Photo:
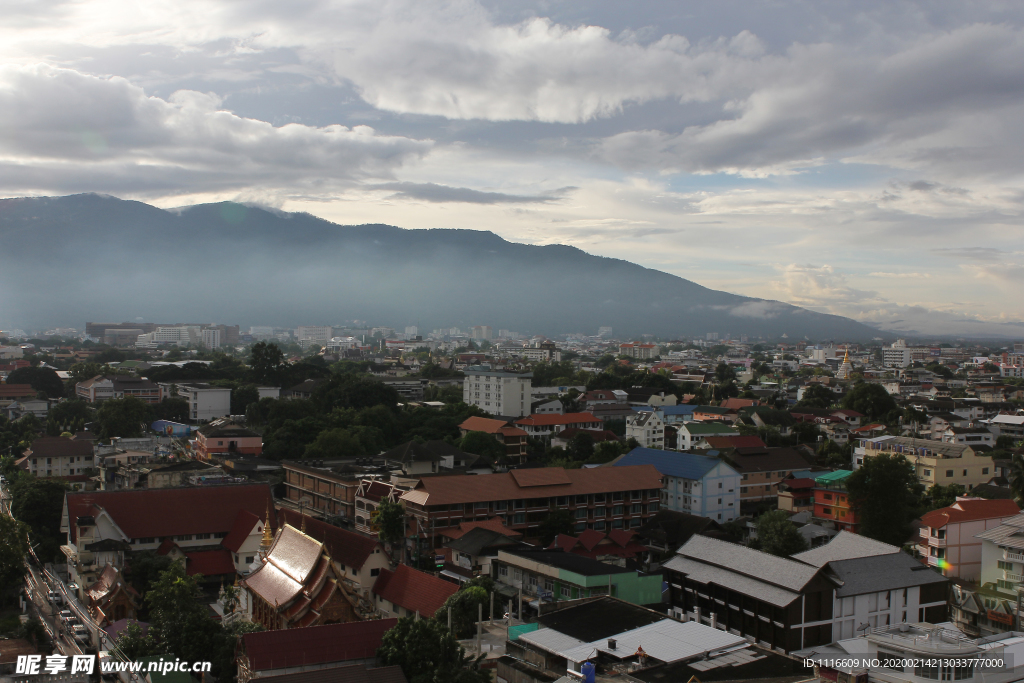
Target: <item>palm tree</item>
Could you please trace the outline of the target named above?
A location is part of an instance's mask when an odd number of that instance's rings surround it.
[[[1024,457],[1020,453],[1012,455],[1009,477],[1010,488],[1014,498],[1019,504],[1024,501]]]

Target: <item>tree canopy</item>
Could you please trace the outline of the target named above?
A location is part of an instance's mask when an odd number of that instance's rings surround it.
[[[857,508],[860,521],[860,535],[901,547],[911,534],[910,523],[915,517],[921,494],[923,488],[916,477],[914,466],[901,454],[883,453],[864,459],[864,463],[845,480],[851,501]]]
[[[400,619],[396,626],[383,635],[382,644],[377,654],[383,665],[399,665],[409,683],[487,683],[491,680],[490,673],[479,668],[483,655],[474,658],[467,655],[452,633],[437,619],[426,619],[416,620],[407,617]]]
[[[899,411],[895,400],[881,385],[863,382],[858,382],[843,398],[841,407],[862,413],[871,421],[881,421],[894,411]]]
[[[373,516],[373,523],[377,531],[379,539],[383,542],[392,545],[403,541],[405,537],[405,513],[401,505],[384,499],[379,505]]]
[[[807,549],[807,544],[805,540],[800,534],[795,524],[789,519],[789,515],[784,510],[775,510],[761,515],[756,522],[757,539],[761,550],[780,557],[786,557]]]

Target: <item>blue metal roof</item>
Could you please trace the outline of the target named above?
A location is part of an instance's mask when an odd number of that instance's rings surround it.
[[[672,406],[634,406],[633,409],[636,412],[657,412],[663,415],[692,415],[697,405],[681,404]]]
[[[639,447],[626,454],[616,461],[615,466],[625,466],[651,464],[662,474],[668,476],[680,477],[693,480],[699,480],[718,464],[722,461],[716,458],[688,453]]]

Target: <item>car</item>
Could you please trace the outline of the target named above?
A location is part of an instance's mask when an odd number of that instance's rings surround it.
[[[63,610],[56,615],[60,622],[66,624],[70,621],[76,620],[74,614],[69,610]]]
[[[89,631],[85,626],[79,623],[74,623],[69,629],[74,638],[84,641],[89,639],[90,636]]]
[[[77,592],[79,589],[79,585],[76,583],[71,583],[67,585],[67,589],[70,591]]]
[[[49,591],[47,595],[50,603],[57,605],[63,604],[63,596],[56,591]]]

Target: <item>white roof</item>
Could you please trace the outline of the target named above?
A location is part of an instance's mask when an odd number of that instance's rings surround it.
[[[616,642],[616,650],[608,648],[608,639],[587,643],[566,651],[561,654],[573,662],[584,661],[592,657],[596,650],[624,658],[631,656],[642,647],[646,654],[661,661],[669,663],[690,658],[710,651],[723,650],[747,645],[746,638],[694,622],[683,623],[672,619],[666,619],[625,632],[613,637]]]
[[[563,652],[573,649],[584,644],[584,641],[572,637],[550,628],[539,628],[541,629],[520,635],[519,639],[524,641],[541,649],[561,656]]]
[[[1001,414],[993,417],[989,422],[996,424],[1003,424],[1024,425],[1024,415],[1007,415]]]

